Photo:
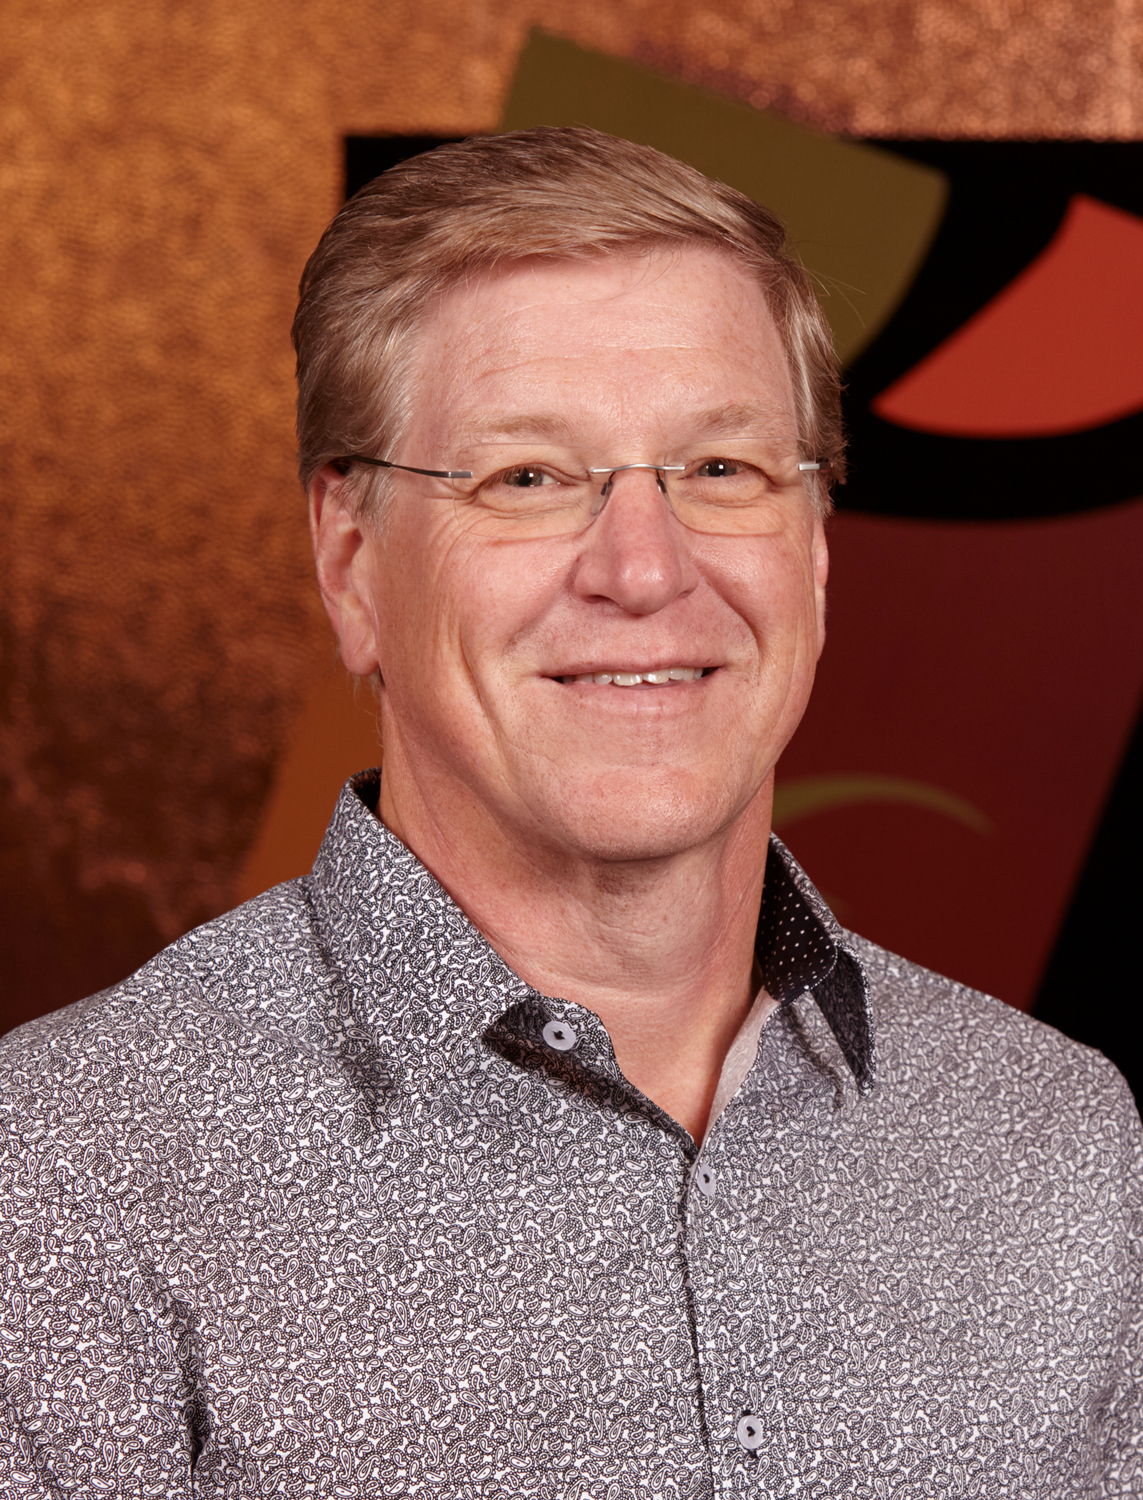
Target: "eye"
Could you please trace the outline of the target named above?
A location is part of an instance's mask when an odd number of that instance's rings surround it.
[[[495,482],[518,488],[531,488],[554,484],[558,482],[554,475],[544,469],[534,465],[524,465],[503,472]]]
[[[703,479],[715,479],[733,477],[743,474],[748,467],[740,462],[728,459],[718,458],[711,458],[698,465],[694,471],[695,477]]]

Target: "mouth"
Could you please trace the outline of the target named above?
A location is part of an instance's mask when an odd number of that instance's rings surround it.
[[[714,668],[683,666],[673,666],[664,668],[646,669],[617,668],[558,677],[558,681],[564,684],[607,686],[622,688],[669,688],[678,684],[694,682],[713,672]]]

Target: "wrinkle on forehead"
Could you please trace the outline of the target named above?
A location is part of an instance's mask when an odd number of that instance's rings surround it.
[[[579,315],[590,323],[597,343],[608,330],[606,315],[612,309],[622,316],[636,298],[646,333],[640,347],[648,353],[694,347],[695,340],[680,330],[677,277],[688,283],[688,300],[698,304],[711,301],[712,284],[768,316],[768,306],[762,289],[729,254],[707,246],[657,247],[639,254],[609,254],[557,261],[536,256],[491,269],[445,290],[421,332],[431,350],[432,332],[450,342],[456,336],[463,345],[472,332],[474,312],[490,354],[512,340],[514,329],[560,306],[564,326]],[[480,308],[495,304],[496,322],[488,324],[479,318]],[[628,331],[617,329],[612,348],[629,348]],[[662,287],[661,299],[651,295],[657,284]],[[709,274],[713,269],[718,272],[716,284]],[[510,298],[500,295],[510,286]]]
[[[522,312],[552,302],[554,292],[570,304],[604,303],[622,298],[635,291],[645,291],[682,265],[687,250],[706,249],[747,286],[754,286],[733,258],[710,247],[664,245],[619,252],[602,252],[558,259],[541,256],[531,256],[493,266],[443,291],[436,310],[440,313],[453,296],[475,295],[511,279],[517,283],[518,310]],[[627,272],[623,283],[606,292],[600,290],[597,271]],[[527,300],[528,281],[537,289],[533,300]]]
[[[687,414],[684,437],[702,440],[723,437],[771,437],[788,435],[792,414],[781,403],[755,403],[733,402]],[[456,431],[458,442],[533,441],[573,443],[579,434],[565,413],[552,411],[507,412],[481,413],[461,422]]]
[[[796,437],[792,387],[784,348],[761,288],[727,254],[708,248],[670,249],[632,257],[601,256],[587,260],[520,262],[451,289],[423,330],[414,377],[421,417],[416,444],[455,448],[462,442],[542,440],[564,443],[584,438],[584,424],[619,435],[633,423],[629,438],[691,436]]]

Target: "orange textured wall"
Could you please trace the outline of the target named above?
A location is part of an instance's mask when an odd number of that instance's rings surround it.
[[[860,134],[1133,137],[1143,134],[1141,6],[1128,0],[993,0],[729,0],[706,5],[620,0],[589,4],[451,3],[364,5],[356,0],[142,5],[131,0],[8,0],[0,104],[0,455],[3,538],[0,560],[0,960],[8,1024],[118,978],[171,936],[227,905],[302,694],[331,652],[310,579],[301,505],[292,470],[290,319],[300,266],[340,197],[343,135],[394,132],[458,134],[494,127],[525,32],[538,23],[600,50],[633,57],[833,130]]]

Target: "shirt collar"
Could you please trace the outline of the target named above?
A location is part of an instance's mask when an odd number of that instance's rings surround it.
[[[417,858],[374,815],[380,788],[380,769],[361,772],[344,786],[313,869],[310,888],[325,946],[338,969],[364,994],[383,997],[393,968],[394,949],[415,946],[423,952],[422,968],[450,967],[448,989],[469,1008],[469,1024],[492,1026],[511,1005],[528,1005],[538,998],[535,991],[506,965]],[[756,951],[764,987],[782,1006],[810,991],[831,1029],[861,1093],[868,1093],[874,1081],[874,1039],[866,980],[860,961],[825,903],[783,843],[772,834],[756,941]]]
[[[829,1025],[862,1094],[870,1092],[875,1078],[874,1032],[866,977],[862,964],[833,915],[799,864],[778,837],[772,833],[756,940],[756,952],[766,990],[783,1006],[809,991]]]

